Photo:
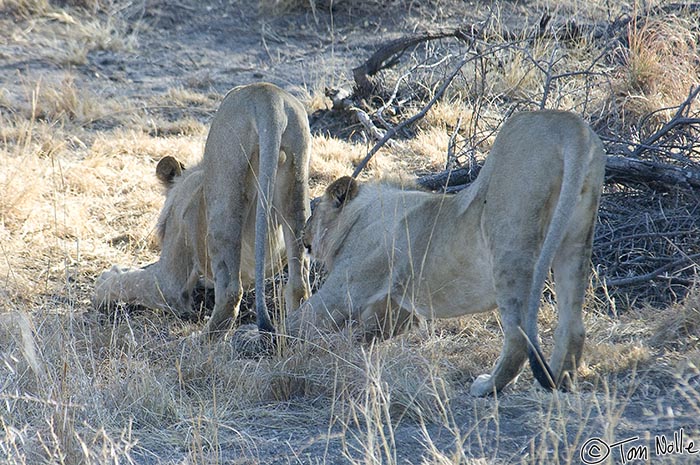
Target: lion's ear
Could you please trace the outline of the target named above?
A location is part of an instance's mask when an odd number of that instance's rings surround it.
[[[326,190],[326,195],[333,200],[336,207],[342,207],[347,202],[353,199],[358,194],[359,186],[357,182],[354,178],[347,176],[338,179],[328,186]]]
[[[183,164],[172,156],[166,156],[159,161],[156,168],[156,176],[166,188],[172,186],[174,178],[181,175],[185,168]]]

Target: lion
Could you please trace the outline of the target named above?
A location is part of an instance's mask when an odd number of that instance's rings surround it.
[[[348,326],[374,338],[386,338],[402,332],[416,318],[448,318],[499,309],[504,336],[501,354],[491,374],[478,376],[471,387],[472,395],[482,396],[499,391],[518,375],[527,358],[537,381],[546,388],[570,387],[570,374],[576,369],[581,358],[585,335],[582,313],[598,206],[604,177],[606,157],[601,140],[578,115],[561,111],[536,111],[516,114],[505,122],[476,181],[457,195],[440,194],[407,189],[388,183],[359,183],[349,177],[340,178],[330,185],[314,207],[304,229],[303,241],[314,258],[324,264],[329,274],[321,288],[293,314],[286,316],[286,331],[290,337],[311,337],[310,331],[332,331]],[[539,344],[537,323],[541,294],[550,266],[553,270],[559,316],[551,360],[546,364]]]
[[[211,339],[226,332],[237,315],[244,287],[255,284],[256,320],[259,331],[275,333],[266,307],[263,281],[273,270],[273,264],[285,258],[288,266],[288,280],[284,295],[286,311],[291,311],[310,296],[308,262],[300,236],[309,213],[308,177],[311,139],[307,115],[301,103],[286,91],[266,82],[235,87],[226,95],[212,121],[201,162],[189,170],[173,157],[164,157],[156,166],[156,175],[166,188],[166,199],[158,221],[157,235],[161,245],[161,254],[157,262],[139,269],[126,269],[115,266],[97,279],[94,301],[99,307],[118,301],[173,311],[183,317],[192,314],[192,291],[201,277],[214,281],[215,307],[202,335]]]

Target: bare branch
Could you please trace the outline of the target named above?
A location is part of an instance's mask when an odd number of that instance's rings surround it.
[[[668,271],[675,269],[682,265],[690,263],[693,265],[697,265],[694,261],[700,258],[700,254],[694,254],[679,259],[658,268],[650,272],[643,275],[631,276],[626,278],[612,279],[605,279],[604,281],[606,286],[613,287],[619,287],[642,283],[661,278],[666,279],[674,279],[670,276],[661,276]]]
[[[467,37],[463,29],[458,29],[450,32],[440,32],[436,33],[428,32],[417,35],[419,36],[404,37],[391,42],[386,45],[381,47],[367,60],[361,65],[352,70],[357,90],[360,95],[367,95],[372,93],[374,88],[373,84],[369,81],[368,76],[373,76],[381,70],[394,65],[398,60],[397,55],[402,54],[405,50],[422,42],[451,37],[463,39]]]
[[[684,169],[671,165],[645,160],[634,159],[622,156],[608,156],[606,163],[606,184],[623,184],[635,187],[642,185],[648,186],[653,185],[664,190],[672,188],[680,188],[692,190],[700,190],[700,171],[696,170]],[[418,179],[418,184],[424,188],[431,190],[443,190],[450,187],[452,192],[459,191],[475,180],[481,167],[468,169],[462,168],[451,170],[447,170],[440,173],[424,176]]]
[[[686,189],[700,189],[700,171],[680,168],[675,166],[621,156],[609,156],[606,163],[606,182],[610,182],[635,185],[644,184],[660,185],[662,187],[678,187]]]
[[[357,177],[367,164],[375,153],[388,141],[397,134],[399,130],[423,118],[429,110],[442,96],[454,78],[461,70],[465,64],[475,57],[468,54],[463,57],[450,75],[446,79],[430,101],[417,113],[413,116],[388,130],[381,139],[368,153],[362,161],[356,167],[352,175],[353,179]]]
[[[355,114],[358,120],[365,128],[373,140],[378,141],[382,140],[385,137],[386,133],[384,130],[377,128],[371,120],[370,116],[364,111],[358,108],[353,107],[352,110]],[[394,141],[389,140],[385,143],[391,146]]]

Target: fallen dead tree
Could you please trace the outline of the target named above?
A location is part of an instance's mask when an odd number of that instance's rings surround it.
[[[700,171],[696,169],[684,169],[671,165],[645,160],[635,159],[619,155],[609,155],[606,164],[606,184],[620,184],[632,187],[651,187],[661,191],[667,191],[675,189],[683,189],[700,192]],[[448,170],[439,173],[421,176],[417,180],[418,185],[427,190],[452,193],[460,191],[475,180],[480,170],[480,164],[471,167]]]
[[[652,187],[658,190],[667,190],[675,188],[700,190],[700,171],[693,168],[687,169],[648,160],[644,160],[615,155],[610,155],[606,163],[606,182],[636,186],[640,185]]]

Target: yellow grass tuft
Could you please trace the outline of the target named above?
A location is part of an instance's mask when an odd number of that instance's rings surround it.
[[[661,318],[656,319],[657,323],[654,326],[652,335],[650,339],[651,344],[670,348],[678,350],[700,347],[700,290],[696,287],[688,295],[684,301],[672,306],[671,310],[662,314]]]
[[[427,129],[422,129],[417,132],[416,136],[409,141],[406,145],[405,151],[401,156],[407,160],[411,160],[410,167],[410,171],[438,171],[445,169],[451,134],[447,132],[446,128],[436,127],[431,127]],[[462,138],[457,138],[458,142]]]
[[[433,106],[420,123],[424,127],[440,127],[453,130],[459,126],[460,133],[464,133],[473,123],[474,114],[473,109],[460,93],[448,101],[444,100],[438,102]]]
[[[365,156],[368,148],[359,144],[344,141],[330,136],[319,135],[312,138],[312,150],[310,180],[312,195],[320,195],[327,185],[339,177],[351,175],[354,169]],[[361,176],[367,178],[378,176],[382,173],[389,173],[400,174],[400,162],[395,158],[391,156],[384,150],[380,150],[373,158]]]
[[[687,18],[673,16],[666,16],[662,18],[646,18],[638,21],[634,20],[629,24],[627,35],[629,46],[622,65],[616,71],[617,78],[615,85],[621,108],[622,117],[633,122],[637,119],[653,111],[663,108],[675,106],[684,101],[691,87],[700,85],[700,55],[697,50],[697,44],[700,39],[696,29]],[[658,112],[655,116],[659,122],[668,119],[671,115],[669,110]]]
[[[32,182],[33,179],[46,179],[47,169],[45,164],[33,157],[20,157],[7,159],[0,174],[0,223],[4,227],[10,229],[19,228],[31,215],[33,210],[40,201],[41,195],[46,192],[44,183]]]
[[[45,120],[49,122],[68,121],[83,123],[94,121],[116,109],[113,102],[108,103],[77,83],[73,75],[66,75],[59,84],[50,84],[38,83],[31,93],[32,105],[31,110],[34,118]]]

